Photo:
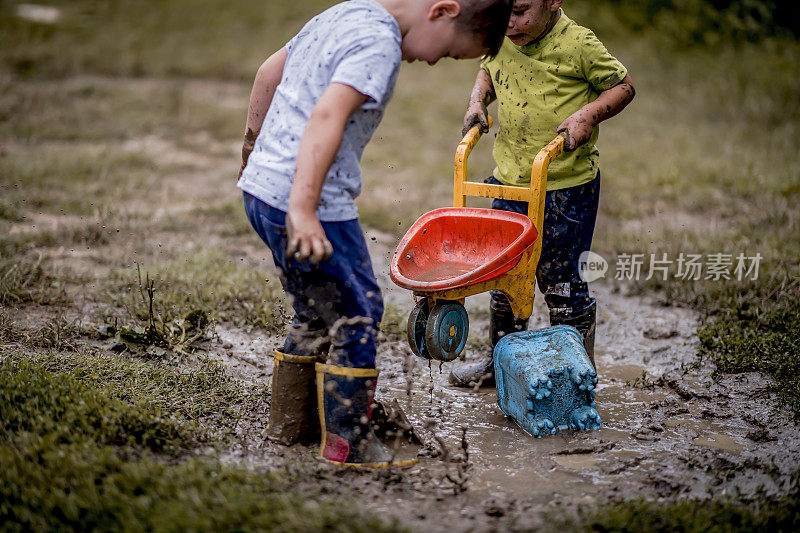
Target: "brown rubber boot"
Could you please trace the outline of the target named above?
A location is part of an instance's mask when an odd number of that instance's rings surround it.
[[[267,433],[269,439],[288,446],[299,442],[307,444],[318,441],[320,432],[315,380],[315,364],[321,360],[315,356],[301,356],[282,353],[275,350],[274,367],[271,388],[271,403]]]

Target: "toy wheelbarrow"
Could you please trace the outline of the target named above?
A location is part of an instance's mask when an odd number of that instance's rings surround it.
[[[492,290],[498,290],[508,297],[514,315],[521,319],[529,319],[533,309],[535,273],[541,252],[541,240],[548,166],[563,151],[565,138],[559,135],[539,152],[533,162],[530,187],[506,186],[466,181],[468,156],[482,135],[476,125],[464,137],[456,149],[454,177],[454,207],[433,210],[420,217],[406,233],[394,253],[390,270],[391,279],[399,286],[413,291],[417,302],[408,319],[407,337],[413,352],[421,358],[448,361],[457,358],[465,348],[469,326],[468,316],[463,304],[466,297]],[[513,212],[465,206],[467,196],[525,201],[529,204],[527,216]]]

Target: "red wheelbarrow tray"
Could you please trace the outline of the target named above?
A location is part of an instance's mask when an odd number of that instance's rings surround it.
[[[393,257],[390,269],[390,277],[398,286],[417,292],[448,290],[467,286],[501,276],[515,266],[524,252],[535,243],[538,234],[532,221],[527,216],[512,212],[490,209],[459,207],[447,207],[428,212],[415,222],[400,242]]]

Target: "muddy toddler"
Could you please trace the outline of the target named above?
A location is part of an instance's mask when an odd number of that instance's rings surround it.
[[[565,137],[565,152],[549,165],[541,255],[535,278],[548,306],[551,325],[565,324],[574,326],[581,332],[588,355],[594,365],[594,344],[596,317],[596,300],[589,295],[588,286],[579,276],[579,256],[590,249],[598,206],[600,184],[599,153],[595,145],[599,132],[598,124],[620,112],[633,99],[635,91],[626,68],[612,56],[592,32],[569,19],[561,10],[562,0],[515,0],[503,45],[497,55],[482,62],[468,104],[463,133],[478,123],[484,132],[489,131],[486,106],[497,99],[500,127],[494,142],[493,155],[496,167],[486,183],[529,187],[533,160],[539,150],[560,133]],[[494,385],[492,349],[505,333],[527,329],[527,321],[515,318],[505,294],[492,290],[490,304],[491,351],[478,362],[456,365],[448,378],[456,386]],[[527,202],[494,199],[492,208],[527,214]]]
[[[275,354],[268,436],[285,444],[320,438],[320,457],[339,465],[387,467],[392,456],[367,425],[378,373],[375,368],[376,336],[383,312],[383,300],[373,270],[354,201],[361,189],[360,157],[377,126],[394,89],[400,62],[420,60],[433,64],[443,57],[466,58],[495,55],[500,47],[511,10],[511,0],[351,0],[337,4],[310,20],[285,46],[268,58],[258,70],[251,95],[238,186],[243,191],[245,211],[255,231],[269,247],[294,313],[283,348]]]

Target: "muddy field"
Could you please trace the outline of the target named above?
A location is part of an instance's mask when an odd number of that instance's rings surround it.
[[[162,526],[218,530],[240,518],[244,524],[265,509],[296,529],[364,529],[342,520],[379,516],[389,529],[490,531],[537,529],[620,501],[680,515],[683,501],[722,506],[719,520],[728,522],[731,508],[768,516],[764,502],[800,521],[792,478],[800,470],[799,385],[800,243],[800,161],[797,157],[799,47],[795,39],[671,49],[659,26],[649,35],[622,28],[607,4],[575,2],[575,20],[586,20],[630,70],[638,90],[637,100],[619,117],[604,124],[600,142],[603,182],[594,250],[612,262],[619,253],[763,254],[762,275],[756,282],[615,281],[613,270],[590,286],[598,302],[596,402],[603,428],[534,439],[501,413],[494,388],[463,390],[448,385],[449,366],[414,358],[405,340],[405,321],[414,301],[388,279],[389,261],[401,234],[420,214],[451,202],[453,154],[476,64],[464,61],[404,65],[386,117],[363,155],[364,190],[357,204],[387,306],[378,356],[378,399],[401,408],[415,427],[422,445],[403,442],[397,457],[419,456],[415,467],[369,472],[343,470],[318,462],[316,447],[283,447],[265,440],[273,350],[281,345],[286,313],[269,253],[246,222],[235,180],[252,76],[267,52],[280,46],[329,1],[227,3],[210,0],[208,12],[190,1],[119,3],[100,9],[95,1],[59,2],[55,22],[27,22],[8,5],[0,10],[0,134],[0,377],[13,384],[12,365],[33,360],[58,380],[78,375],[77,392],[106,388],[89,369],[75,371],[70,361],[120,362],[119,384],[136,389],[136,379],[206,379],[212,393],[144,388],[144,400],[122,385],[114,407],[140,421],[142,402],[159,416],[141,418],[155,425],[168,418],[188,433],[210,431],[214,439],[174,438],[178,452],[108,443],[101,436],[74,437],[92,453],[121,456],[137,481],[153,468],[195,468],[194,459],[223,460],[210,471],[235,476],[225,487],[200,484],[207,500]],[[68,446],[49,449],[60,459],[50,470],[34,469],[42,455],[21,430],[1,426],[0,459],[32,473],[14,478],[24,514],[47,516],[51,528],[68,523],[48,506],[54,501],[82,511],[72,495],[89,494],[81,503],[117,523],[128,523],[126,512],[156,515],[133,491],[97,497],[93,486],[114,470],[102,461],[93,463]],[[477,358],[488,349],[488,295],[467,299],[471,328],[465,358]],[[170,505],[192,506],[196,478],[181,469],[171,490],[157,474],[149,492]],[[250,508],[233,497],[215,499],[226,487],[247,492],[259,483],[237,477],[242,472],[276,479]],[[491,173],[490,140],[483,140],[469,162],[473,180]],[[727,317],[737,326],[710,340],[700,338],[713,319]],[[548,326],[543,298],[538,294],[530,329]],[[44,475],[64,480],[63,500],[40,479]],[[226,372],[209,377],[207,357],[222,363]],[[199,325],[196,338],[185,336],[189,315]],[[331,502],[355,502],[327,515]],[[148,311],[148,283],[156,306]],[[0,390],[12,399],[17,386]],[[78,486],[83,471],[90,488]],[[144,334],[151,325],[162,337]]]
[[[553,512],[563,517],[579,508],[642,497],[671,502],[685,497],[781,495],[787,478],[800,466],[800,437],[789,412],[779,406],[769,391],[769,379],[757,373],[712,376],[714,367],[697,359],[697,315],[688,308],[662,305],[657,296],[610,278],[591,284],[599,304],[597,350],[599,380],[596,403],[604,425],[599,431],[565,432],[539,440],[527,434],[498,409],[494,387],[463,391],[447,383],[448,364],[431,364],[413,356],[404,338],[405,319],[413,304],[411,294],[392,285],[387,269],[398,235],[367,228],[368,240],[388,310],[378,357],[378,398],[389,403],[396,400],[414,425],[424,444],[419,449],[406,443],[399,452],[402,456],[421,456],[415,467],[368,473],[346,471],[318,463],[314,447],[283,448],[262,438],[269,413],[264,409],[248,413],[237,427],[238,443],[222,454],[232,464],[277,471],[299,470],[310,486],[324,494],[344,494],[363,505],[363,509],[422,531],[520,529],[541,525]],[[202,138],[177,143],[167,138],[149,135],[126,140],[119,150],[124,153],[146,152],[159,168],[178,168],[125,192],[125,206],[109,217],[28,212],[25,218],[10,225],[8,236],[45,232],[68,235],[72,228],[91,228],[108,237],[89,245],[49,243],[36,249],[60,275],[70,305],[23,305],[6,308],[12,319],[30,328],[61,314],[89,331],[109,324],[100,317],[125,314],[119,298],[107,298],[117,279],[135,280],[137,266],[167,279],[177,262],[212,269],[215,263],[235,264],[274,287],[276,276],[267,252],[243,222],[228,155],[237,147]],[[280,315],[274,332],[221,319],[213,325],[201,352],[168,358],[180,368],[191,368],[204,353],[223,362],[231,374],[246,384],[268,385],[272,369],[271,351],[282,344]],[[472,359],[488,349],[488,298],[486,294],[467,299],[471,328],[466,357]],[[239,86],[196,84],[184,88],[200,100],[230,101],[240,90]],[[539,294],[530,328],[547,327],[547,312]],[[94,79],[71,81],[76,87],[119,84]],[[102,350],[119,349],[89,336],[82,341]],[[141,89],[160,84],[135,81]],[[201,274],[193,283],[209,284]],[[196,227],[207,228],[201,240]]]
[[[783,480],[800,465],[800,436],[789,415],[778,410],[766,391],[768,381],[757,373],[712,378],[713,368],[697,360],[696,317],[690,310],[660,305],[651,298],[629,295],[612,280],[594,283],[593,291],[600,304],[597,349],[598,374],[597,403],[604,427],[597,431],[580,432],[566,431],[540,440],[528,435],[500,411],[493,386],[468,391],[448,385],[448,364],[430,363],[414,357],[404,340],[386,340],[380,347],[378,398],[386,403],[396,399],[413,423],[424,443],[419,452],[421,460],[415,467],[371,474],[348,472],[325,466],[313,467],[314,483],[332,484],[335,491],[344,482],[370,509],[426,531],[470,530],[490,531],[500,527],[528,528],[540,525],[547,512],[569,512],[579,506],[643,497],[668,498],[734,494],[750,496],[763,489],[772,494],[781,493]],[[263,355],[282,344],[282,338],[255,336],[220,327],[220,341],[212,349],[236,375],[248,380],[270,379],[272,361]],[[410,294],[392,285],[387,274],[393,239],[373,231],[373,259],[388,303],[409,311],[413,304]],[[251,437],[246,459],[277,467],[286,461],[311,461],[317,450],[296,446],[290,450]],[[467,359],[486,349],[488,296],[482,295],[467,300],[472,323]],[[546,310],[539,295],[530,328],[546,327]],[[403,458],[413,453],[414,447],[406,442],[399,451]]]
[[[394,286],[388,277],[388,264],[397,241],[396,234],[367,229],[375,269],[389,310],[378,355],[379,379],[378,398],[390,403],[395,399],[413,423],[424,444],[419,448],[406,443],[398,453],[422,458],[415,467],[370,473],[343,471],[317,462],[316,449],[297,446],[288,449],[263,440],[268,411],[249,412],[237,428],[239,443],[223,454],[231,463],[277,471],[299,469],[314,489],[355,498],[366,509],[423,531],[476,530],[537,527],[552,513],[571,513],[582,507],[641,497],[665,500],[731,495],[782,494],[784,481],[800,466],[800,437],[789,413],[772,399],[767,378],[757,373],[712,376],[714,367],[697,359],[697,315],[689,309],[662,305],[657,297],[609,278],[591,284],[599,305],[597,347],[598,374],[597,405],[604,424],[600,431],[566,432],[540,439],[529,436],[499,410],[494,389],[462,390],[447,383],[448,364],[431,364],[413,356],[404,338],[405,319],[413,304],[411,294]],[[90,330],[104,325],[100,315],[122,311],[106,298],[109,277],[134,279],[137,264],[147,269],[196,257],[244,265],[261,280],[277,279],[266,250],[243,223],[227,153],[236,149],[204,138],[186,146],[153,135],[129,139],[120,147],[123,152],[145,151],[160,168],[181,168],[130,192],[123,210],[108,222],[96,217],[31,213],[9,228],[9,235],[33,231],[58,232],[87,225],[113,237],[98,245],[64,246],[57,243],[41,248],[51,265],[62,272],[71,306],[24,306],[8,308],[13,319],[32,328],[61,313]],[[271,352],[282,343],[279,317],[276,331],[268,335],[263,328],[243,327],[222,319],[213,326],[203,352],[223,362],[232,375],[247,384],[268,384],[272,370]],[[467,299],[472,329],[465,358],[474,358],[488,349],[488,295]],[[239,87],[196,83],[188,87],[199,100],[231,98]],[[539,294],[530,328],[547,327],[547,312]],[[170,359],[181,368],[192,368],[198,352]],[[197,211],[217,205],[224,216],[209,220]],[[209,230],[200,241],[194,227],[206,224]],[[226,251],[223,255],[202,256],[215,247]],[[107,340],[84,341],[107,350]],[[78,80],[73,84],[94,85],[106,81]]]

